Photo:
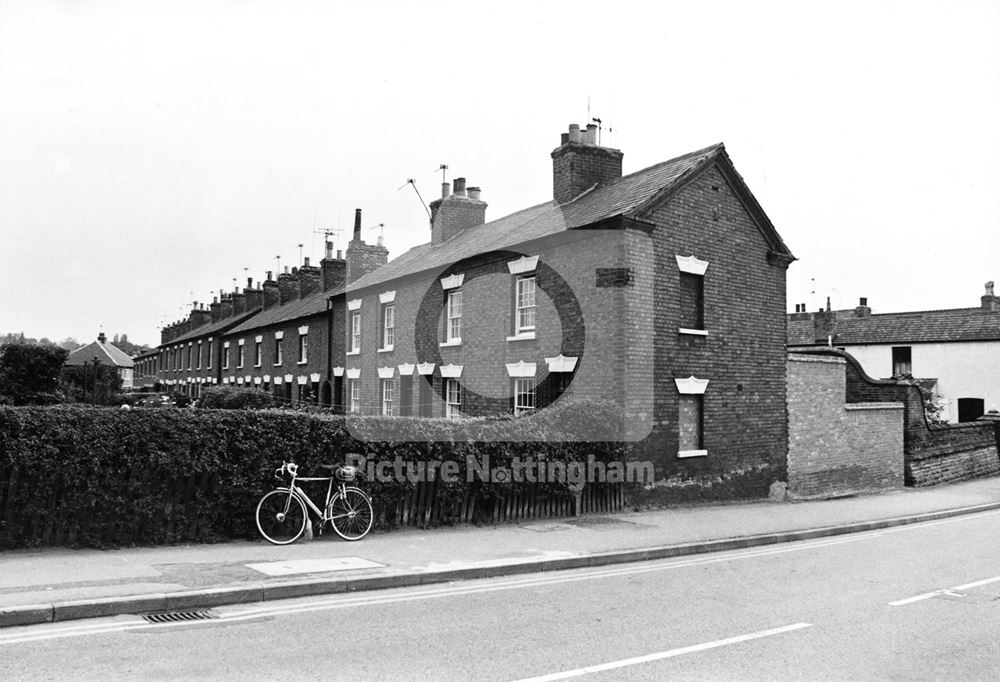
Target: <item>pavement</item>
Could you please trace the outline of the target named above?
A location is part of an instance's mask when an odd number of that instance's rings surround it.
[[[261,540],[204,545],[129,548],[109,550],[49,548],[0,552],[0,627],[129,614],[203,610],[215,606],[363,590],[370,590],[631,562],[737,549],[871,530],[991,510],[1000,509],[1000,476],[946,485],[827,500],[735,503],[539,520],[485,527],[463,526],[425,530],[409,529],[375,532],[358,542],[344,542],[331,532],[288,546],[273,546]]]

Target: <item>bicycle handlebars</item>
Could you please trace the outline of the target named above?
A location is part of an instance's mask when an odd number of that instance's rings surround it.
[[[275,470],[275,477],[280,479],[286,471],[291,474],[293,478],[297,475],[297,465],[292,462],[283,462],[282,466]]]

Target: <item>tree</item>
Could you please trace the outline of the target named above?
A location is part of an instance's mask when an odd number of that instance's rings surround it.
[[[107,405],[120,403],[122,380],[117,367],[96,363],[88,363],[84,366],[69,366],[64,368],[62,375],[62,385],[65,392],[71,399],[80,402]]]
[[[0,347],[0,397],[16,405],[58,403],[64,398],[59,389],[60,373],[69,352],[61,348],[23,343],[10,343]]]

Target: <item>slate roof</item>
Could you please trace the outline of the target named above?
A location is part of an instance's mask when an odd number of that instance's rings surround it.
[[[70,352],[65,364],[71,366],[81,366],[86,362],[93,362],[95,356],[100,364],[108,364],[119,367],[130,368],[134,366],[132,358],[127,354],[112,344],[105,342],[95,341],[84,345]]]
[[[354,282],[349,289],[357,290],[387,282],[403,276],[430,269],[441,269],[468,257],[506,248],[566,230],[591,225],[600,221],[619,216],[633,217],[714,159],[723,159],[729,163],[723,143],[719,143],[655,165],[587,191],[571,201],[561,205],[550,201],[530,207],[494,221],[466,229],[444,243],[433,245],[429,243],[416,246],[392,261]],[[775,231],[770,239],[781,252],[791,254]]]
[[[235,317],[231,316],[209,324],[194,329],[164,344],[160,347],[181,343],[219,333],[228,332],[230,328],[247,320],[257,314],[262,309],[258,307],[241,315]]]
[[[226,333],[234,334],[259,329],[272,325],[326,312],[328,298],[336,293],[342,293],[344,289],[324,291],[320,290],[313,292],[305,297],[260,312]]]
[[[833,340],[835,345],[950,342],[961,341],[987,341],[1000,340],[1000,313],[988,311],[978,308],[954,309],[880,314],[857,318],[838,318],[836,322],[836,333]],[[789,327],[789,342],[794,343],[791,336],[792,326],[790,322]]]

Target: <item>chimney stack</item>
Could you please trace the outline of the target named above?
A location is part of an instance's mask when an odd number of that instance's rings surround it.
[[[550,154],[553,160],[553,197],[558,204],[564,204],[571,201],[596,184],[605,184],[622,177],[622,151],[597,145],[597,126],[589,123],[582,135],[578,124],[570,124],[568,135],[561,136],[561,145]]]
[[[289,273],[286,265],[286,271],[278,276],[279,300],[279,305],[283,305],[300,297],[299,282],[296,274]]]
[[[246,312],[246,298],[245,294],[240,292],[239,287],[235,288],[232,296],[233,302],[233,314],[238,316]]]
[[[432,244],[436,245],[450,239],[466,229],[485,223],[485,213],[488,205],[481,199],[481,189],[473,186],[466,191],[466,178],[460,177],[454,179],[454,192],[439,199],[430,203],[431,214]]]
[[[266,310],[280,305],[280,294],[278,282],[273,279],[273,273],[268,270],[266,279],[262,284],[262,308]]]
[[[341,257],[341,252],[337,250],[336,257],[334,257],[333,242],[327,242],[326,247],[326,257],[321,261],[320,265],[322,272],[322,287],[323,291],[328,291],[344,286],[346,279],[346,262]]]
[[[219,321],[220,317],[221,307],[217,297],[213,297],[213,300],[209,307],[210,313],[211,322],[214,323]]]
[[[299,270],[297,274],[299,289],[299,295],[303,298],[313,293],[322,289],[322,273],[319,267],[309,265],[309,258],[305,258],[303,266]]]
[[[985,283],[985,293],[981,298],[981,306],[984,311],[996,312],[1000,311],[1000,298],[994,294],[994,281],[989,281]]]
[[[351,283],[366,274],[373,271],[388,261],[388,250],[380,243],[376,245],[368,245],[361,239],[361,209],[356,209],[354,238],[348,245],[346,256],[346,266],[347,282]]]
[[[233,303],[232,299],[229,295],[225,294],[222,297],[220,307],[220,319],[225,319],[231,317],[233,314]]]
[[[252,278],[248,278],[247,286],[245,290],[244,289],[246,300],[245,305],[247,312],[252,311],[262,307],[263,301],[263,291],[259,288],[253,288],[252,283]]]
[[[358,242],[362,241],[361,234],[361,221],[362,209],[357,208],[355,214],[355,220],[354,224],[353,237],[352,241]]]
[[[855,317],[866,317],[871,315],[871,309],[868,305],[867,298],[862,296],[859,300],[859,305],[855,309]]]

